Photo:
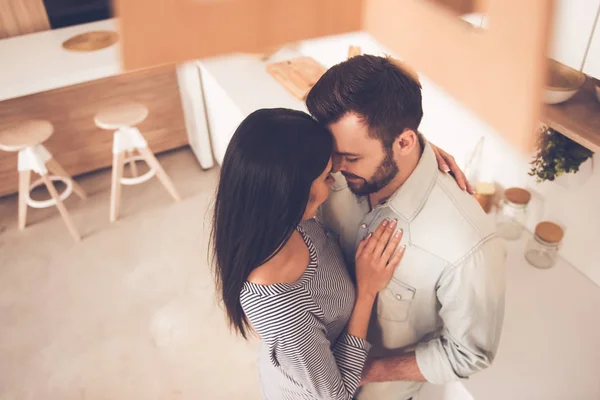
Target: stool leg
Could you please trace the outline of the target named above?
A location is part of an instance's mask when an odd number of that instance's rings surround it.
[[[18,207],[18,221],[19,229],[22,230],[26,227],[27,207],[28,207],[27,202],[29,195],[31,177],[31,173],[30,169],[25,171],[19,171],[19,184]]]
[[[52,174],[64,177],[69,179],[72,181],[73,191],[82,199],[86,199],[87,195],[86,191],[74,180],[54,158],[51,158],[46,164],[46,165]]]
[[[121,190],[121,179],[123,175],[125,152],[120,152],[113,154],[113,168],[112,172],[111,193],[111,198],[110,221],[115,222],[118,218],[120,204]]]
[[[161,165],[152,152],[148,147],[137,149],[144,158],[150,167],[156,170],[156,173],[162,184],[176,201],[180,201],[180,197],[173,183],[162,167]]]
[[[48,175],[43,175],[42,179],[46,186],[52,198],[56,201],[56,205],[70,233],[77,243],[81,240],[80,236],[66,208],[60,199],[60,198],[53,183]]]
[[[138,172],[135,160],[130,160],[129,164],[131,169],[132,175],[134,177],[138,177]],[[128,153],[128,157],[132,157],[134,156],[134,152],[133,150],[129,150]]]

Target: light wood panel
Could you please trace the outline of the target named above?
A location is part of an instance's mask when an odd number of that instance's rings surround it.
[[[125,69],[145,68],[168,63],[174,63],[232,52],[260,53],[268,49],[292,41],[358,30],[361,25],[362,0],[304,0],[300,1],[280,0],[239,0],[217,1],[180,0],[176,1],[154,0],[115,0],[116,14],[119,18]]]
[[[55,131],[53,136],[44,144],[70,175],[76,175],[112,165],[112,132],[98,128],[94,123],[94,115],[102,108],[124,102],[140,102],[149,108],[149,117],[138,126],[154,153],[185,146],[188,142],[176,75],[174,67],[168,66],[154,69],[135,72],[77,85],[0,102],[0,131],[26,119],[47,119],[54,125]],[[0,151],[0,196],[16,192],[18,188],[17,155]]]
[[[15,36],[42,31],[51,29],[47,13],[44,5],[43,0],[0,0],[0,39]]]
[[[524,2],[503,0],[488,0],[489,29],[483,30],[473,30],[449,12],[440,12],[440,6],[428,1],[400,0],[366,0],[364,28],[383,44],[433,81],[491,125],[510,143],[527,154],[534,148],[537,125],[542,111],[542,92],[547,72],[547,53],[553,2],[549,0],[529,0]],[[402,23],[397,23],[400,14]]]

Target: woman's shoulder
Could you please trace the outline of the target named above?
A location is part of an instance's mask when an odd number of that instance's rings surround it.
[[[256,330],[264,340],[273,329],[280,330],[282,326],[302,319],[308,314],[318,313],[319,308],[310,293],[303,286],[293,286],[286,284],[278,284],[266,286],[258,285],[246,281],[243,288],[240,297],[240,302],[245,314],[255,330]]]
[[[259,285],[268,286],[285,283],[292,284],[299,281],[310,267],[314,258],[311,254],[302,232],[294,232],[286,244],[278,254],[265,263],[253,270],[248,277],[246,281]]]

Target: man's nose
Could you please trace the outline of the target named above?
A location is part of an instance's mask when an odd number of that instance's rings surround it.
[[[341,156],[333,155],[332,158],[332,172],[335,173],[340,171],[342,166],[342,158]]]

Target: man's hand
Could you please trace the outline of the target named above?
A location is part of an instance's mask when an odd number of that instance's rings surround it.
[[[447,173],[451,172],[457,183],[462,190],[467,190],[470,194],[474,194],[474,190],[470,183],[467,181],[466,177],[457,164],[454,157],[438,147],[430,143],[436,157],[438,164],[440,170]]]

